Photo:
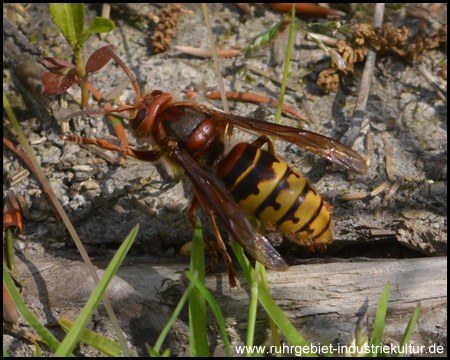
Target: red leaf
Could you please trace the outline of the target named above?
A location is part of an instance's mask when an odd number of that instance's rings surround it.
[[[64,73],[66,68],[70,68],[74,67],[74,65],[64,60],[58,58],[50,57],[45,57],[43,60],[43,64],[46,68],[52,72],[57,73]]]
[[[17,310],[13,301],[9,293],[6,288],[5,284],[3,282],[3,319],[13,324],[17,324],[19,319],[19,316]]]
[[[101,48],[95,51],[89,58],[86,65],[86,72],[89,73],[98,71],[106,65],[112,57],[109,49],[110,47],[113,51],[115,46],[109,45],[106,46]]]
[[[59,74],[51,72],[45,73],[43,77],[43,82],[46,96],[56,95],[62,93],[72,86],[76,79],[75,76],[76,72],[76,68],[72,67],[71,69],[67,68],[65,69],[69,71],[64,74]]]
[[[19,232],[22,233],[23,223],[21,210],[17,200],[14,194],[10,190],[7,195],[7,199],[5,208],[3,210],[3,231],[8,227],[14,226],[19,228]]]

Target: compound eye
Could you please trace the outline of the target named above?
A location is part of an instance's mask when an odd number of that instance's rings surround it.
[[[152,97],[156,97],[160,96],[163,92],[160,90],[153,90],[151,93]]]
[[[147,115],[147,110],[145,109],[140,109],[135,117],[130,120],[130,126],[132,130],[136,130],[141,124],[143,122]]]

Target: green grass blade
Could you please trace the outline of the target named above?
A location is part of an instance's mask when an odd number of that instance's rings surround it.
[[[104,354],[110,357],[118,357],[122,356],[122,350],[119,344],[116,342],[87,329],[83,329],[80,339],[80,341],[95,348]],[[75,323],[66,319],[62,319],[58,321],[58,322],[65,332],[69,332]]]
[[[162,345],[173,324],[176,320],[181,312],[183,307],[187,301],[192,291],[195,287],[198,279],[198,273],[195,273],[192,278],[191,281],[182,297],[179,302],[172,315],[168,322],[162,331],[156,342],[154,347],[148,347],[152,356],[159,355]]]
[[[279,97],[279,101],[276,116],[276,123],[279,124],[281,117],[282,110],[285,92],[286,92],[287,83],[287,79],[289,74],[289,68],[292,51],[294,39],[295,25],[295,5],[293,2],[291,13],[291,20],[290,27],[288,44],[286,54],[286,58],[285,65],[282,82]]]
[[[408,342],[412,335],[413,331],[418,319],[420,311],[420,303],[415,309],[413,314],[410,320],[409,321],[405,331],[399,344],[399,348],[401,349],[405,346],[406,346]],[[404,355],[406,355],[399,352],[395,355],[398,357]]]
[[[30,326],[31,326],[47,345],[51,350],[56,351],[60,345],[60,343],[39,321],[27,307],[26,303],[25,303],[13,282],[8,270],[7,269],[4,260],[3,263],[3,281],[8,291],[12,298],[17,309]]]
[[[375,345],[377,350],[381,344],[381,341],[385,323],[386,316],[389,297],[390,287],[390,283],[388,283],[385,288],[381,296],[376,315],[374,323],[374,327],[370,343],[370,346]],[[377,353],[373,355],[379,355]]]
[[[255,269],[253,273],[252,285],[250,289],[250,295],[249,312],[247,324],[247,333],[246,346],[249,348],[253,347],[254,343],[254,338],[256,322],[256,318],[258,303],[258,293],[259,277],[260,267],[262,267],[261,263],[256,262]],[[250,355],[249,353],[245,355]]]
[[[212,310],[217,320],[221,333],[223,339],[226,352],[228,357],[231,357],[231,353],[230,346],[228,338],[226,331],[225,320],[218,304],[214,298],[205,285],[200,282],[196,282],[196,287],[204,298],[205,298]],[[193,278],[193,274],[190,272],[186,272],[186,275],[192,282]]]
[[[14,256],[13,243],[13,239],[11,226],[5,229],[6,235],[6,247],[5,245],[6,251],[4,251],[4,255],[11,270],[14,270],[15,266]]]
[[[284,335],[291,345],[296,346],[309,347],[309,343],[300,335],[286,316],[283,312],[274,301],[268,291],[264,287],[260,285],[259,288],[259,300],[261,304],[280,330]],[[313,356],[316,354],[308,354]]]
[[[192,290],[189,299],[189,316],[190,338],[190,350],[191,356],[210,356],[206,328],[206,301],[205,299],[197,288]],[[192,273],[197,272],[199,275],[199,282],[203,284],[205,283],[204,243],[200,222],[197,221],[193,239],[193,245],[192,249],[190,270]]]
[[[147,346],[151,356],[164,356],[166,352],[160,355],[160,351],[163,343],[173,324],[178,317],[184,305],[189,298],[190,302],[190,324],[191,322],[191,305],[192,293],[195,289],[197,282],[204,284],[205,274],[202,231],[199,222],[197,222],[195,232],[194,230],[193,247],[191,257],[191,269],[194,274],[189,279],[191,280],[189,285],[179,302],[172,315],[157,340],[154,347]],[[194,338],[191,342],[191,355],[193,355],[193,347],[195,352],[198,348],[192,346],[192,342],[196,343]],[[206,310],[204,310],[205,323],[206,324]],[[206,326],[205,324],[204,331],[206,337]],[[192,330],[191,328],[190,336],[192,337]],[[194,306],[198,305],[197,301]],[[195,308],[194,312],[198,310]],[[197,280],[202,279],[200,282]],[[207,342],[205,341],[207,347]]]
[[[102,278],[96,287],[72,328],[67,335],[56,352],[54,357],[63,356],[67,356],[73,349],[76,345],[92,313],[97,306],[106,290],[106,289],[131,246],[137,234],[140,225],[136,225],[127,237],[118,250],[108,266]]]
[[[279,328],[291,345],[304,347],[304,349],[309,348],[309,344],[297,331],[283,312],[274,301],[271,296],[269,290],[264,287],[262,283],[260,283],[258,289],[259,301],[266,311],[269,316]],[[244,253],[241,246],[235,242],[232,242],[231,246],[243,270],[248,282],[251,286],[254,271]],[[306,354],[310,356],[317,356],[314,354]]]
[[[159,354],[159,352],[155,351],[156,350],[152,347],[148,345],[147,346],[147,350],[150,355],[150,356],[155,357],[169,357],[170,355],[170,351],[171,350],[167,349],[162,353],[164,354]]]
[[[243,249],[238,243],[234,241],[230,241],[230,243],[232,250],[241,266],[242,270],[243,269],[246,280],[250,287],[252,286],[253,280],[253,274],[254,270],[244,253]]]
[[[269,324],[272,336],[273,345],[279,347],[281,346],[281,342],[278,333],[278,329],[274,321],[269,316]],[[266,269],[263,265],[261,268],[260,274],[261,280],[261,286],[263,286],[264,287],[266,291],[270,292],[269,290],[269,286],[266,273]],[[282,354],[278,354],[279,357]]]

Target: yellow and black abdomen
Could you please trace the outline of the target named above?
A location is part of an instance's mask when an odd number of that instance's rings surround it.
[[[228,189],[232,194],[235,200],[248,216],[253,216],[259,219],[266,225],[277,228],[295,242],[307,247],[324,249],[326,245],[332,242],[332,226],[330,216],[325,203],[315,189],[308,183],[304,177],[290,167],[282,160],[268,151],[262,150],[258,147],[247,143],[240,143],[235,146],[223,161],[219,169],[219,173]]]

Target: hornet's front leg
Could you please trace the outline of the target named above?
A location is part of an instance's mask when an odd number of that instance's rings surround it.
[[[162,155],[162,152],[155,150],[146,150],[146,151],[131,149],[133,148],[121,146],[110,141],[103,139],[93,139],[72,135],[61,135],[62,140],[82,145],[95,145],[103,149],[117,152],[133,157],[142,161],[150,162],[154,162],[160,159]]]

